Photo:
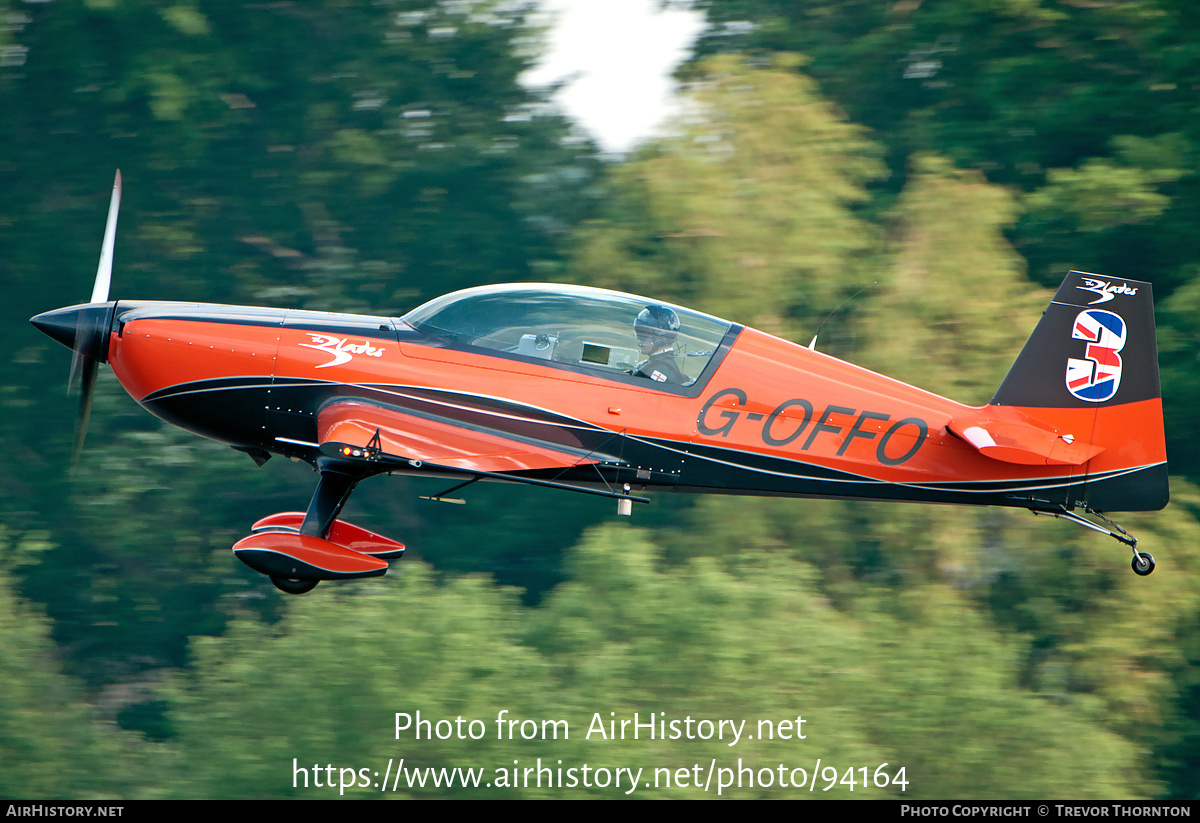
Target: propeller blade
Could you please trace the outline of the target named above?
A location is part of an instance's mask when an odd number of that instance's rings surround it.
[[[80,385],[81,377],[84,370],[84,364],[90,359],[77,351],[73,353],[69,376],[67,391],[68,395],[73,394]]]
[[[75,356],[83,361],[81,372],[81,389],[79,409],[76,422],[74,441],[70,470],[73,475],[78,465],[86,436],[92,404],[98,367],[98,361],[77,355]]]
[[[79,410],[77,415],[70,471],[73,474],[78,465],[86,436],[92,406],[99,361],[104,360],[110,315],[107,311],[98,317],[96,311],[86,309],[75,312],[76,326],[71,345],[74,351],[69,379],[68,392],[80,387]],[[117,169],[115,176],[100,257],[90,303],[98,304],[107,303],[110,288],[116,232],[122,187],[121,171]]]
[[[116,229],[121,195],[122,181],[120,169],[116,171],[99,264],[90,303],[102,303],[107,301],[111,279]]]

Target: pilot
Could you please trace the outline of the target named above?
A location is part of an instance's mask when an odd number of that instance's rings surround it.
[[[640,352],[649,359],[641,363],[635,372],[636,376],[645,377],[657,382],[683,386],[688,381],[675,362],[674,347],[680,325],[677,314],[669,308],[661,305],[649,305],[640,312],[634,322],[634,328]]]

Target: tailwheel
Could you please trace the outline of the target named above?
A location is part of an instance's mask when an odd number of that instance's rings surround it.
[[[1136,552],[1132,562],[1132,570],[1140,576],[1146,576],[1152,573],[1155,568],[1155,561],[1152,555],[1146,552]]]
[[[315,588],[319,581],[311,579],[290,579],[272,576],[270,579],[275,587],[286,593],[296,595],[305,594]]]
[[[1062,505],[1058,510],[1030,509],[1034,515],[1047,515],[1068,520],[1077,524],[1109,536],[1131,548],[1134,555],[1131,565],[1134,572],[1140,576],[1146,576],[1154,572],[1155,564],[1153,556],[1147,552],[1137,551],[1138,539],[1100,512],[1085,507],[1086,513],[1102,521],[1103,525],[1087,519]]]

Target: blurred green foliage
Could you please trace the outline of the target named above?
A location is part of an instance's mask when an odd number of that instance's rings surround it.
[[[23,553],[22,547],[13,545],[12,537],[0,530],[0,545],[4,562],[0,569],[0,675],[4,685],[4,698],[0,703],[0,760],[5,764],[0,773],[0,796],[11,798],[90,797],[124,797],[134,784],[122,768],[137,759],[133,737],[119,732],[113,724],[98,722],[94,708],[83,699],[80,688],[61,673],[45,615],[14,595],[9,564]]]
[[[778,554],[746,550],[729,566],[703,558],[666,568],[644,532],[612,525],[591,531],[571,554],[572,576],[539,609],[523,610],[513,596],[480,579],[461,578],[439,587],[419,563],[406,567],[403,577],[343,590],[297,608],[275,626],[239,621],[222,637],[198,641],[194,667],[163,686],[175,735],[158,778],[192,797],[257,796],[264,792],[329,797],[339,791],[290,786],[285,782],[292,761],[383,764],[403,756],[406,768],[455,764],[486,767],[487,779],[513,761],[645,767],[723,760],[760,764],[828,762],[904,766],[911,784],[904,797],[1008,796],[1045,797],[1070,784],[1085,797],[1127,796],[1126,776],[1137,760],[1133,744],[1095,724],[1083,704],[1049,702],[1016,686],[1020,654],[947,588],[926,587],[921,620],[898,619],[864,601],[848,613],[835,608],[818,590],[814,567]],[[607,740],[589,732],[594,716],[630,718],[636,710],[642,720],[660,711],[668,718],[745,718],[756,739],[729,746],[690,740]],[[416,713],[427,719],[480,719],[487,727],[483,740],[415,739],[413,730],[395,734],[393,711]],[[567,739],[497,740],[495,717],[506,708],[509,718],[567,720]],[[806,741],[759,739],[756,720],[806,717]],[[731,795],[791,797],[796,790],[742,786]],[[580,794],[542,786],[496,794],[547,796]],[[689,788],[647,792],[652,796],[696,796]],[[431,790],[411,793],[442,797],[472,792]],[[844,784],[825,796],[853,797]],[[897,791],[868,790],[866,796],[900,796]]]
[[[314,484],[307,467],[273,461],[259,471],[242,455],[150,419],[102,372],[85,458],[74,478],[66,475],[74,400],[64,397],[67,354],[24,324],[28,316],[87,295],[112,168],[126,175],[113,296],[246,302],[395,314],[453,287],[547,277],[655,294],[807,344],[824,320],[818,348],[967,403],[986,403],[1067,267],[1155,281],[1172,470],[1200,477],[1190,413],[1200,392],[1200,261],[1189,237],[1200,211],[1193,91],[1200,78],[1200,12],[1173,0],[1121,2],[698,0],[712,24],[685,76],[688,102],[670,134],[607,167],[543,96],[518,82],[539,47],[523,4],[484,0],[230,4],[0,0],[0,314],[10,355],[0,360],[0,436],[10,460],[0,478],[0,756],[4,797],[334,797],[337,789],[294,788],[293,760],[314,781],[312,765],[506,768],[513,760],[656,767],[725,762],[904,766],[910,798],[1196,797],[1200,711],[1200,491],[1178,479],[1167,512],[1121,518],[1161,560],[1145,580],[1100,535],[1019,512],[825,501],[662,496],[630,526],[607,524],[610,505],[501,486],[472,492],[467,510],[415,501],[431,481],[376,479],[355,492],[346,517],[409,543],[411,555],[387,577],[286,599],[230,557],[229,548],[261,514],[304,507]],[[807,718],[808,740],[721,742],[584,740],[592,715],[631,717],[633,712],[742,720]],[[428,719],[477,718],[489,723],[484,740],[396,740],[393,713],[419,711]],[[514,719],[568,719],[572,737],[557,741],[497,740],[493,718],[503,709]],[[583,789],[511,788],[493,796],[579,796]],[[896,790],[838,786],[830,796],[900,797]],[[795,796],[777,786],[739,789],[735,796]],[[674,787],[653,796],[697,797],[699,789]]]

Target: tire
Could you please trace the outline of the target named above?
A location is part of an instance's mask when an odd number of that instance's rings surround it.
[[[270,578],[276,588],[286,593],[296,595],[304,594],[311,591],[318,584],[319,580],[301,579],[289,579],[277,577]]]
[[[1140,576],[1146,576],[1152,573],[1155,568],[1155,561],[1151,554],[1144,552],[1138,552],[1132,561],[1131,566],[1133,571]]]

